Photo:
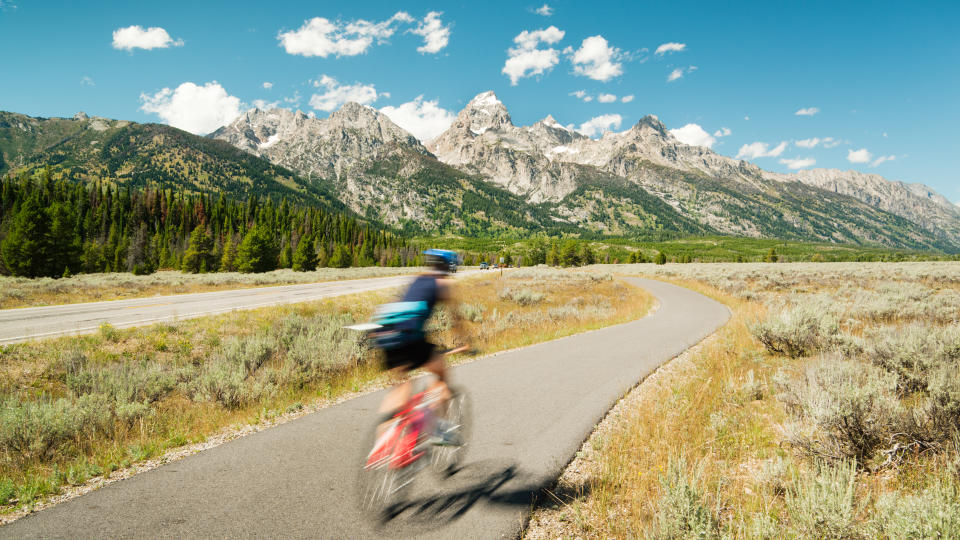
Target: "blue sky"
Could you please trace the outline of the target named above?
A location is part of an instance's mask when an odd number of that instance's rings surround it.
[[[484,2],[423,4],[390,2],[154,2],[44,2],[32,0],[0,0],[0,109],[38,116],[71,116],[78,111],[113,118],[170,123],[200,133],[254,105],[298,108],[324,117],[347,97],[368,102],[423,138],[435,133],[478,92],[494,90],[510,111],[516,124],[530,124],[550,114],[562,123],[596,133],[602,128],[625,130],[646,114],[655,114],[680,137],[783,173],[802,167],[854,169],[904,181],[928,183],[951,200],[960,200],[958,121],[960,117],[960,2],[685,2],[547,2]]]

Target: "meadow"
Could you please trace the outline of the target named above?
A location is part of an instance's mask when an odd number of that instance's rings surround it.
[[[368,318],[374,307],[393,298],[397,291],[347,296],[329,300],[246,311],[131,329],[101,328],[97,334],[0,346],[0,521],[14,519],[61,492],[81,489],[107,478],[118,478],[138,465],[252,426],[261,426],[309,412],[346,397],[387,385],[390,378],[379,369],[379,358],[355,332],[342,327]],[[436,342],[445,347],[466,340],[483,355],[642,317],[653,307],[652,297],[642,290],[613,279],[607,272],[584,274],[546,268],[533,268],[471,276],[457,282],[457,310],[439,309],[429,324]]]
[[[658,278],[687,286],[728,304],[734,315],[729,324],[690,353],[662,368],[630,394],[591,437],[544,505],[535,512],[526,538],[589,537],[620,538],[960,538],[960,264],[912,263],[624,265],[603,270]]]

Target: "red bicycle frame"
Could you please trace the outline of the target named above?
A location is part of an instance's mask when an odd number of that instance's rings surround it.
[[[418,449],[418,442],[429,419],[428,404],[425,403],[426,391],[413,395],[404,408],[394,415],[395,422],[379,437],[367,460],[365,468],[369,469],[378,467],[386,464],[392,469],[401,469],[410,465],[425,455],[425,451]]]

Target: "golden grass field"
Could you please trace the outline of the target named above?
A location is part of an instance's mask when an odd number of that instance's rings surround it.
[[[380,370],[375,352],[367,348],[358,334],[342,326],[367,319],[376,305],[390,300],[396,292],[368,293],[294,305],[258,309],[132,329],[101,328],[98,334],[0,346],[0,517],[17,515],[69,487],[77,486],[222,432],[307,410],[390,382]],[[458,310],[438,312],[431,323],[438,342],[451,344],[453,318],[460,318],[469,341],[482,355],[642,317],[654,304],[647,292],[603,275],[547,269],[521,269],[500,275],[492,273],[457,280]]]

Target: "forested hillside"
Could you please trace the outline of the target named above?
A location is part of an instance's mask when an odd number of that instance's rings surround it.
[[[177,268],[192,272],[227,270],[259,272],[282,268],[309,270],[319,266],[407,265],[417,263],[417,251],[399,237],[341,212],[254,195],[243,201],[227,195],[187,193],[181,190],[146,187],[140,189],[103,182],[82,183],[53,179],[49,167],[38,175],[0,178],[0,272],[23,276],[59,276],[79,272],[129,271],[146,274],[158,268]]]

